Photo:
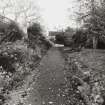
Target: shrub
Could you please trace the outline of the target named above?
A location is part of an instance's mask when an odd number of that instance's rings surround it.
[[[0,43],[7,42],[14,42],[18,40],[21,40],[25,34],[24,33],[20,28],[17,23],[13,22],[11,22],[8,27],[9,28],[5,28],[3,32],[3,35],[1,37]]]
[[[40,24],[38,23],[34,23],[28,27],[27,31],[28,33],[32,33],[34,36],[39,35],[43,34],[42,33],[42,29]],[[28,34],[28,35],[30,39],[30,34]]]
[[[73,38],[74,45],[78,46],[76,47],[82,46],[80,47],[85,47],[87,39],[87,33],[83,30],[80,30],[76,31],[77,32],[73,35],[72,40]]]

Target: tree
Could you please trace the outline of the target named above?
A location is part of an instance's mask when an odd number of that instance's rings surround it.
[[[14,22],[17,22],[21,24],[21,21],[19,20],[22,20],[22,24],[23,23],[22,25],[25,27],[27,27],[28,24],[32,21],[37,21],[40,17],[38,13],[38,7],[36,5],[34,0],[21,0],[23,1],[19,0],[0,0],[0,8],[1,6],[0,11],[1,11],[0,14],[6,17],[12,18],[12,19],[16,21]]]
[[[11,1],[12,0],[0,0],[0,5],[1,3],[0,8],[0,14],[5,17],[6,13],[7,15],[6,10],[8,9],[12,6]]]
[[[27,31],[30,33],[31,32],[34,36],[39,35],[43,34],[42,33],[42,28],[40,24],[38,23],[34,23],[28,27]]]
[[[74,33],[74,29],[70,27],[67,27],[65,30],[65,32]]]
[[[91,38],[92,36],[93,42],[93,48],[95,49],[97,48],[98,40],[99,38],[104,36],[105,34],[105,30],[104,32],[105,28],[105,18],[104,20],[105,14],[105,2],[101,0],[100,1],[92,0],[84,0],[86,2],[82,2],[84,1],[82,0],[78,1],[81,2],[85,3],[83,4],[85,5],[81,5],[82,10],[84,7],[85,9],[81,11],[84,13],[80,13],[79,18],[80,21],[83,21],[84,25],[82,26],[88,29],[88,33]],[[87,12],[83,12],[86,10],[87,8]]]
[[[53,46],[53,43],[44,36],[42,32],[43,32],[42,27],[39,23],[33,23],[33,24],[29,26],[27,30],[29,43],[29,47],[33,49],[34,49],[34,50],[40,59],[42,56],[43,55],[44,55],[49,48]]]

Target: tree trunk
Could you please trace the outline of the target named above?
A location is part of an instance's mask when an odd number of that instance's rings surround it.
[[[94,35],[93,40],[93,49],[96,49],[97,47],[97,45],[98,41],[96,37]]]

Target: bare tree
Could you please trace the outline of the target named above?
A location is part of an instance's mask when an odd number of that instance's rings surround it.
[[[0,2],[1,7],[0,5],[1,9],[0,7],[1,15],[9,17],[7,16],[11,17],[9,18],[13,17],[15,18],[11,18],[17,22],[20,22],[20,19],[23,19],[24,20],[23,23],[24,26],[28,26],[26,25],[32,21],[36,21],[35,20],[39,19],[38,9],[35,3],[35,0],[21,0],[23,1],[19,0],[0,0],[1,4]]]
[[[6,10],[10,8],[12,5],[10,0],[0,0],[0,14],[5,17],[7,13],[6,14]]]

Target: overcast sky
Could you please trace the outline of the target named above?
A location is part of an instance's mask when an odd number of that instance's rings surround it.
[[[77,0],[38,0],[38,4],[40,8],[40,12],[42,17],[43,23],[46,27],[48,30],[54,30],[59,28],[60,29],[65,28],[67,26],[76,27],[77,25],[75,21],[76,20],[72,20],[75,18],[75,12],[77,9],[77,5],[75,1]],[[69,7],[69,11],[68,9]]]
[[[78,9],[78,5],[77,0],[21,0],[24,2],[20,3],[22,1],[20,0],[13,0],[13,1],[11,0],[11,4],[12,2],[13,7],[6,8],[5,12],[7,17],[12,18],[10,19],[14,19],[15,17],[15,15],[10,13],[15,12],[23,8],[24,7],[28,7],[28,4],[29,6],[31,2],[31,8],[33,5],[33,9],[31,9],[31,11],[32,13],[36,11],[36,8],[34,8],[34,4],[35,5],[39,8],[37,12],[38,13],[37,15],[39,14],[41,18],[41,25],[42,23],[47,31],[52,30],[63,29],[67,27],[68,26],[73,27],[77,27],[77,24],[75,20],[72,20],[76,18],[75,13]],[[1,2],[3,1],[1,0],[0,0],[0,4],[1,9],[0,9],[2,13],[2,9],[1,5],[2,6],[6,7],[4,6],[9,3],[8,1],[10,0],[3,0],[5,2]],[[22,14],[18,16],[18,21],[19,19],[20,24],[23,24],[25,19],[24,18],[23,14]],[[4,3],[4,5],[2,4]]]

